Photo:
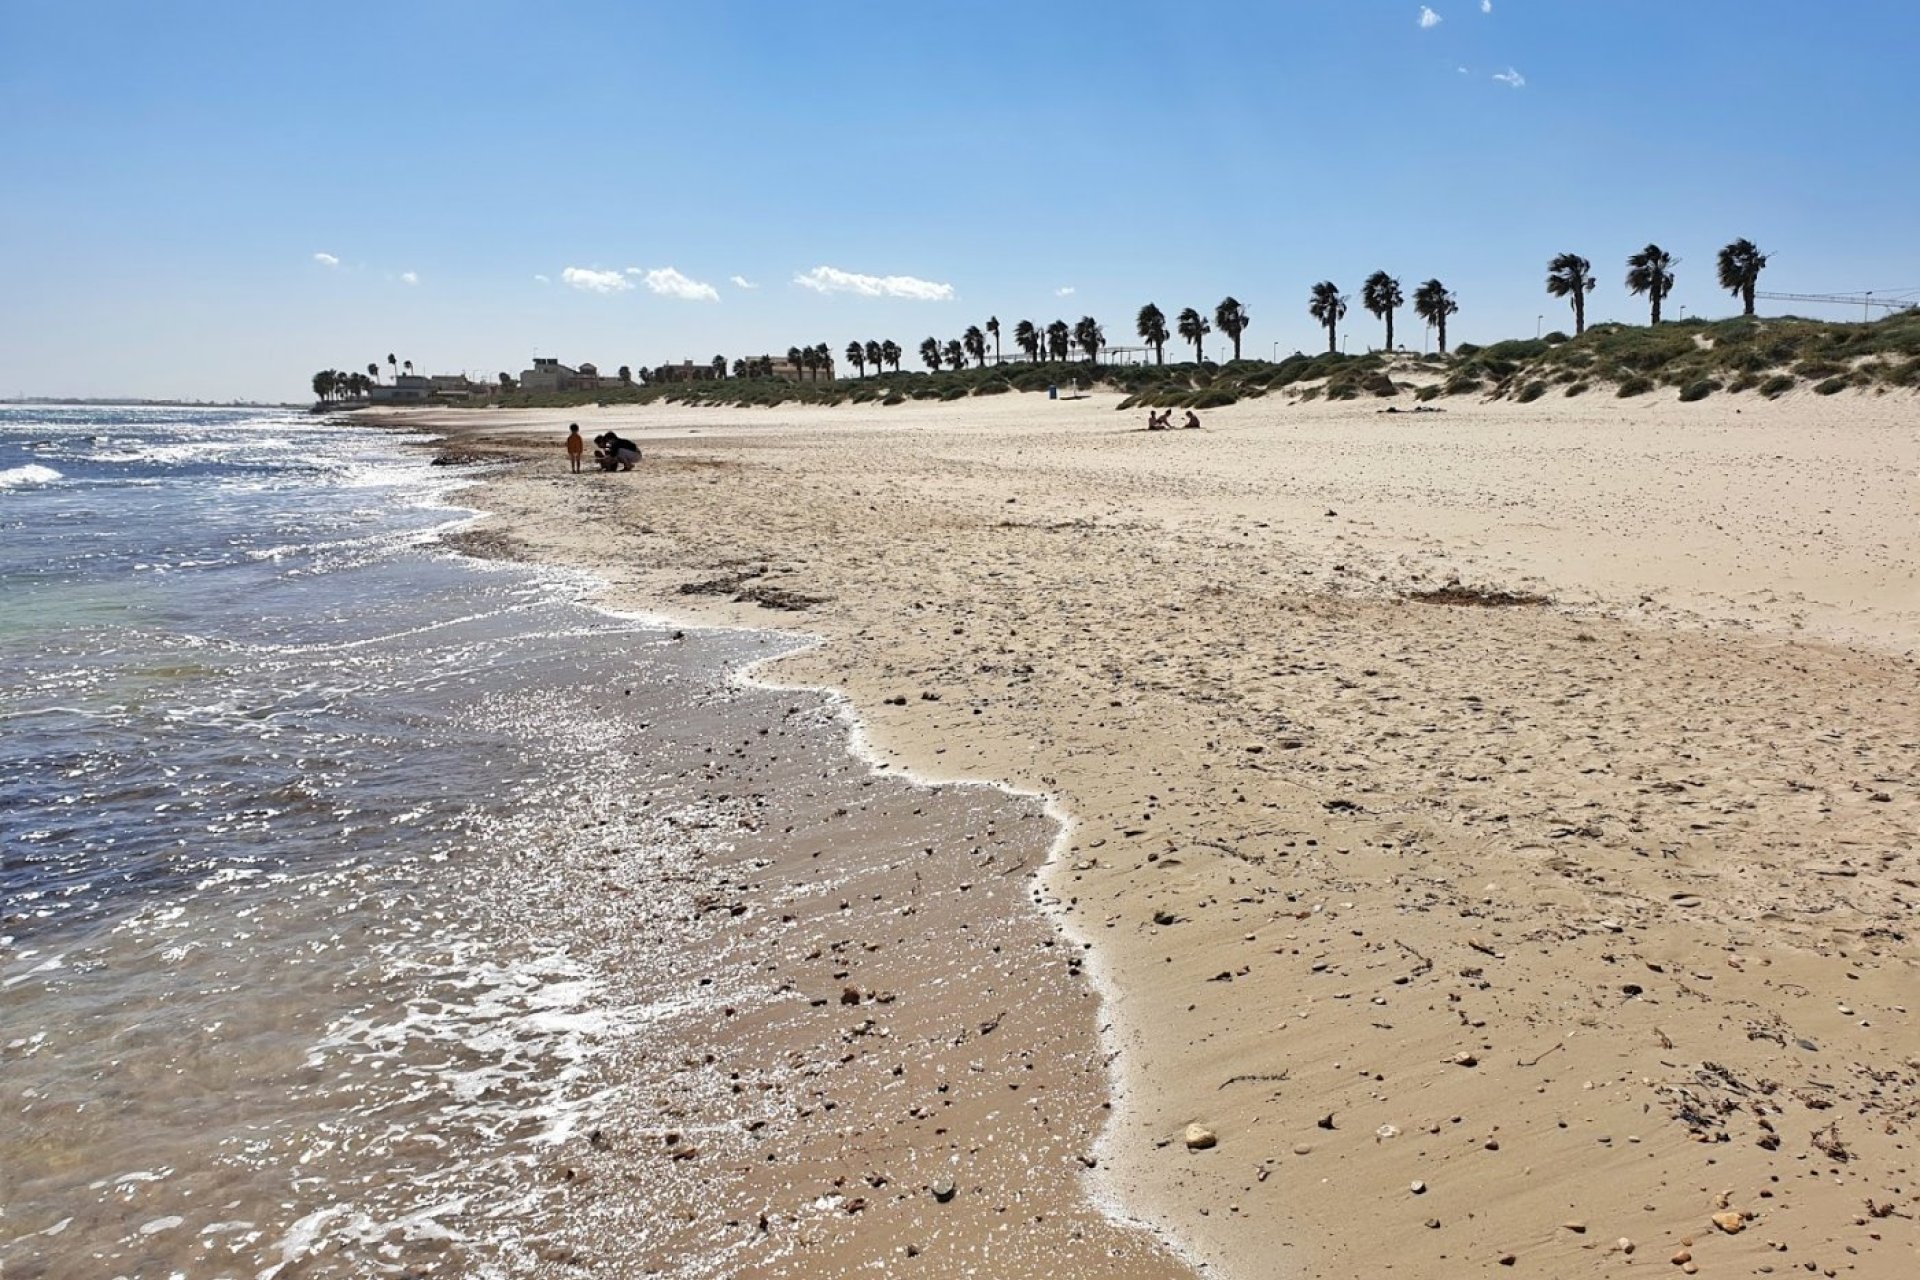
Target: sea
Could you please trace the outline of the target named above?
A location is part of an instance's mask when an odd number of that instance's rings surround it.
[[[695,631],[595,608],[586,577],[462,555],[448,540],[475,517],[459,503],[473,475],[392,432],[306,413],[202,408],[0,406],[0,1277],[395,1277],[576,1274],[566,1231],[575,1158],[645,1080],[632,1064],[667,1060],[682,1029],[752,1003],[756,978],[692,960],[724,952],[741,847],[873,795],[873,771],[848,753],[846,713],[826,696],[754,687],[740,671],[795,641],[765,633]],[[885,838],[931,847],[937,832],[1006,821],[1003,800],[962,793],[906,804]],[[720,1246],[647,1260],[642,1238],[632,1274],[728,1275]],[[600,1188],[600,1216],[646,1236],[648,1185]]]

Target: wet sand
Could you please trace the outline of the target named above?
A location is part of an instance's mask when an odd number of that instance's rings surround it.
[[[1074,821],[1056,859],[1030,882],[1059,929],[1053,950],[1091,941],[1086,965],[1060,969],[1039,1025],[1100,1026],[1116,1092],[1111,1127],[1076,1166],[1085,1192],[1149,1221],[1219,1275],[1591,1275],[1635,1265],[1723,1274],[1911,1275],[1920,1264],[1913,1126],[1920,1113],[1914,902],[1920,898],[1915,485],[1920,459],[1911,398],[1450,406],[1442,416],[1259,402],[1209,414],[1206,431],[1148,435],[1107,396],[1069,403],[1008,395],[954,406],[771,411],[656,409],[398,416],[519,461],[486,483],[476,545],[601,573],[612,601],[700,621],[805,629],[825,642],[770,667],[771,679],[845,690],[876,760],[933,778],[994,780],[1052,796]],[[559,442],[568,420],[638,438],[648,460],[632,475],[566,475]],[[903,932],[872,986],[938,981],[951,956]],[[864,1124],[894,1127],[906,1151],[925,1143],[876,1089]],[[1035,1083],[1099,1104],[1090,1074],[1054,1066]],[[891,901],[912,883],[899,862],[874,873]],[[1218,1136],[1204,1151],[1183,1141],[1191,1123]],[[979,1184],[987,1201],[1012,1194],[998,1173]]]

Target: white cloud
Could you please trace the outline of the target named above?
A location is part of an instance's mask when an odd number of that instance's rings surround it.
[[[1464,76],[1471,74],[1466,66],[1461,66],[1457,68],[1457,73]]]
[[[794,283],[823,294],[850,293],[866,297],[887,297],[926,301],[946,301],[954,299],[952,284],[929,281],[909,276],[874,276],[848,272],[830,266],[820,266],[793,278]]]
[[[1510,67],[1505,73],[1494,73],[1491,79],[1506,84],[1515,89],[1524,88],[1527,82],[1524,76],[1516,70]]]
[[[328,268],[336,267],[340,264],[340,260],[337,256],[324,252],[315,252],[312,259],[317,263]]]
[[[533,277],[534,281],[543,285],[551,283],[550,278],[543,274],[535,274]]]
[[[1421,8],[1418,23],[1421,29],[1430,29],[1440,24],[1443,20],[1441,16],[1429,7],[1423,5]]]
[[[693,301],[719,301],[718,291],[709,284],[691,279],[671,267],[646,271],[643,279],[652,293]]]
[[[632,283],[621,273],[609,270],[605,271],[568,266],[562,271],[561,278],[565,284],[579,290],[604,294],[611,294],[632,289]]]
[[[1480,9],[1483,14],[1490,14],[1493,10],[1493,0],[1481,0]]]
[[[730,282],[739,288],[747,290],[753,290],[760,287],[756,284],[751,282],[739,275],[734,275],[730,277]]]
[[[1055,297],[1066,297],[1073,296],[1076,291],[1075,286],[1062,286],[1055,290]]]
[[[413,271],[402,272],[399,278],[404,283],[411,286],[419,284],[419,278],[417,273]]]
[[[630,266],[624,269],[624,274],[631,276],[641,276],[646,274],[644,270],[636,266]]]

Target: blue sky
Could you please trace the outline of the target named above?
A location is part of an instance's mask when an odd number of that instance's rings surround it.
[[[1353,348],[1380,337],[1356,301],[1361,279],[1382,267],[1412,286],[1438,275],[1460,298],[1453,339],[1482,341],[1571,324],[1540,284],[1554,252],[1584,253],[1602,280],[1590,317],[1645,320],[1620,283],[1625,255],[1654,240],[1682,259],[1670,313],[1725,315],[1735,304],[1711,280],[1718,246],[1745,235],[1774,255],[1762,288],[1800,292],[1920,287],[1917,145],[1920,3],[1687,0],[1282,0],[1240,5],[437,3],[311,5],[0,0],[0,394],[301,397],[316,367],[361,367],[391,351],[431,371],[517,372],[535,352],[612,367],[783,350],[799,342],[956,337],[973,322],[1095,318],[1119,341],[1147,300],[1169,313],[1236,295],[1251,311],[1247,354],[1316,347],[1308,287],[1328,277],[1354,296]]]

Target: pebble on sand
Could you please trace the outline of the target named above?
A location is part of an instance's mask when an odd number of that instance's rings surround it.
[[[1212,1148],[1217,1145],[1217,1136],[1213,1130],[1197,1123],[1187,1125],[1184,1135],[1185,1146],[1190,1150],[1204,1150]]]

